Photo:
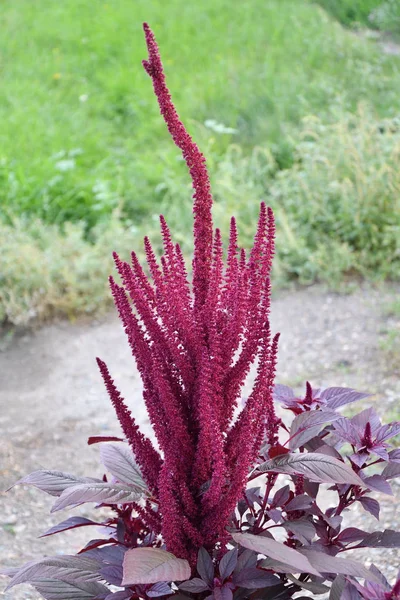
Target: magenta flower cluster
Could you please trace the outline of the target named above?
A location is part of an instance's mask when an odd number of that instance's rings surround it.
[[[275,442],[278,421],[273,410],[272,395],[278,337],[271,338],[269,321],[271,264],[274,251],[274,221],[272,211],[262,203],[253,246],[249,254],[239,249],[236,222],[232,217],[226,261],[220,229],[213,230],[210,184],[204,157],[178,117],[167,88],[157,45],[151,30],[144,25],[149,57],[143,64],[152,81],[161,111],[173,140],[182,152],[192,178],[194,193],[194,232],[193,283],[191,287],[180,245],[174,244],[165,217],[160,217],[164,252],[159,265],[148,237],[144,242],[149,279],[133,252],[130,265],[114,255],[122,286],[110,279],[111,290],[144,386],[143,396],[161,453],[140,431],[125,405],[104,363],[98,359],[99,367],[126,437],[129,441],[147,483],[157,501],[162,518],[160,530],[169,551],[194,563],[199,547],[213,548],[218,541],[225,542],[227,522],[243,492],[249,470],[257,456],[267,430],[270,444]],[[258,364],[256,381],[244,408],[234,421],[234,415],[245,379],[254,361]],[[148,519],[154,521],[155,516],[148,508]]]

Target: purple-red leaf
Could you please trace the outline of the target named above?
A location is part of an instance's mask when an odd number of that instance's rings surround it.
[[[364,478],[364,482],[367,487],[373,490],[392,496],[393,492],[389,483],[380,475],[376,474],[369,477]]]
[[[63,580],[75,582],[84,581],[93,581],[100,580],[99,569],[100,563],[96,560],[79,556],[72,556],[67,555],[63,556],[49,557],[32,563],[29,563],[21,568],[18,572],[12,579],[7,588],[9,589],[16,585],[23,583],[34,583],[40,579],[62,578]]]
[[[332,457],[316,453],[302,454],[287,454],[279,456],[260,465],[257,470],[261,472],[266,472],[270,471],[279,473],[296,474],[300,474],[313,481],[325,483],[334,483],[353,484],[365,487],[363,482],[357,474],[352,469],[342,462]]]
[[[295,395],[292,389],[288,386],[281,384],[275,384],[273,393],[274,397],[274,400],[279,401],[284,403],[291,400],[295,399]]]
[[[325,389],[321,394],[320,397],[324,402],[329,409],[335,410],[340,407],[348,404],[362,399],[370,396],[371,394],[362,392],[358,392],[350,388],[333,387]]]
[[[24,484],[33,486],[53,496],[59,496],[63,491],[72,486],[75,486],[80,483],[93,482],[97,482],[101,480],[92,478],[77,477],[68,473],[58,471],[44,470],[40,470],[32,473],[17,481],[15,485]]]
[[[400,532],[392,530],[385,530],[383,531],[379,531],[369,534],[364,538],[360,544],[360,547],[372,547],[395,548],[400,548]]]
[[[294,418],[290,431],[289,447],[291,451],[305,445],[305,444],[319,433],[321,426],[341,418],[341,415],[331,410],[316,410],[301,413]]]
[[[219,568],[220,578],[224,579],[228,578],[232,573],[236,566],[238,558],[238,548],[233,548],[226,553],[222,558],[219,564]]]
[[[119,586],[121,586],[122,579],[123,575],[122,568],[122,563],[117,565],[115,564],[107,564],[101,567],[100,572],[101,577],[109,584]]]
[[[104,444],[100,450],[100,457],[107,470],[120,482],[132,485],[146,492],[147,487],[142,477],[141,473],[131,449],[125,444]]]
[[[382,470],[381,476],[385,479],[391,479],[400,475],[400,463],[396,462],[389,462],[391,463],[387,464],[383,471]]]
[[[340,541],[342,543],[350,543],[364,539],[366,535],[366,532],[360,529],[353,527],[344,529],[337,538],[337,541]]]
[[[343,575],[337,575],[332,584],[329,597],[329,600],[341,600],[342,596],[346,583],[346,581]]]
[[[237,543],[247,548],[255,551],[287,565],[288,567],[288,572],[299,572],[310,573],[315,575],[319,575],[318,571],[311,565],[307,558],[303,556],[297,551],[273,539],[246,533],[235,533],[231,535]]]
[[[288,500],[290,496],[290,487],[289,485],[285,485],[285,486],[277,490],[272,500],[271,505],[275,507],[279,507],[284,505]]]
[[[91,445],[104,442],[123,442],[124,440],[125,439],[114,436],[92,436],[88,438],[87,445]]]
[[[237,565],[234,572],[239,573],[247,568],[256,567],[257,563],[257,555],[255,552],[248,549],[244,549],[239,556],[238,560]]]
[[[380,505],[378,501],[376,499],[368,497],[361,497],[359,500],[365,510],[371,514],[378,520],[379,520],[380,509]]]
[[[369,581],[377,582],[377,577],[363,565],[351,559],[347,558],[346,559],[332,556],[306,548],[302,548],[298,551],[308,558],[315,568],[319,570],[320,573],[328,573],[348,575],[356,577],[361,577]]]
[[[216,586],[214,587],[212,595],[214,600],[232,600],[233,596],[232,590],[229,585],[230,584],[226,584],[220,587]]]
[[[47,600],[65,600],[66,598],[69,600],[101,600],[106,598],[110,592],[105,586],[97,582],[69,582],[53,579],[43,579],[38,582],[33,584],[37,591]]]
[[[293,533],[296,539],[305,544],[309,544],[315,535],[316,531],[314,526],[312,522],[305,519],[298,519],[291,521],[287,521],[282,524],[283,527]]]
[[[163,582],[159,582],[159,583],[154,584],[146,593],[148,597],[159,597],[172,594],[172,590],[171,588],[167,583]]]
[[[296,496],[285,506],[285,510],[288,511],[305,510],[309,509],[312,505],[314,501],[306,494],[303,494]]]
[[[200,576],[210,587],[213,585],[214,573],[214,566],[211,558],[205,548],[200,548],[198,553],[197,566],[197,571]]]
[[[292,575],[288,574],[288,579],[292,582],[299,586],[299,587],[311,592],[316,595],[322,594],[328,592],[329,588],[325,585],[313,581],[309,582],[302,581],[296,578]]]
[[[235,585],[248,589],[259,589],[273,586],[279,584],[280,580],[274,574],[255,567],[251,567],[240,571],[234,575],[233,581]]]
[[[180,581],[186,580],[190,578],[191,572],[190,566],[187,560],[178,558],[172,554],[161,549],[141,547],[130,549],[125,553],[123,564],[123,578],[122,585],[126,586],[161,582]]]
[[[132,596],[132,590],[126,590],[120,591],[107,595],[104,600],[129,600]]]
[[[53,505],[51,512],[55,512],[63,509],[69,506],[81,504],[86,502],[90,502],[114,504],[119,504],[137,501],[143,496],[142,491],[135,487],[126,485],[113,484],[104,482],[86,483],[73,486],[65,490]]]
[[[199,578],[194,578],[184,582],[179,585],[179,589],[185,591],[192,593],[202,593],[210,588],[206,582]]]
[[[39,537],[44,537],[68,530],[84,526],[94,525],[101,526],[103,525],[101,524],[82,517],[70,517],[70,518],[52,527]]]

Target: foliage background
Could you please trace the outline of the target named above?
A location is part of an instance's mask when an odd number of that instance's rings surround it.
[[[0,14],[1,139],[0,162],[0,320],[18,324],[56,314],[68,315],[98,311],[106,306],[109,298],[105,282],[111,269],[110,250],[115,248],[126,256],[130,248],[138,249],[143,232],[157,229],[157,215],[162,211],[186,248],[191,224],[191,197],[187,173],[160,119],[149,81],[139,63],[145,55],[141,24],[146,19],[155,31],[160,44],[170,86],[179,111],[208,158],[216,200],[216,221],[225,228],[230,213],[239,215],[244,245],[248,243],[260,199],[265,199],[276,210],[278,226],[278,252],[275,277],[278,283],[324,281],[335,287],[357,276],[375,280],[399,279],[400,257],[399,224],[400,56],[383,53],[381,41],[389,36],[394,48],[400,29],[400,7],[396,1],[362,0],[320,0],[317,4],[303,0],[249,0],[239,3],[205,0],[201,2],[112,0],[94,4],[88,0],[51,1],[4,0]]]

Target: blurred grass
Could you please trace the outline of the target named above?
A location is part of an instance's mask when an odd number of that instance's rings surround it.
[[[291,141],[294,162],[290,169],[278,170],[275,158],[267,146],[258,146],[249,154],[239,145],[231,145],[222,160],[214,156],[212,139],[206,151],[213,172],[214,214],[216,222],[224,232],[228,232],[230,215],[235,214],[240,225],[240,240],[243,245],[250,246],[259,207],[255,200],[264,198],[274,211],[277,223],[277,251],[275,259],[275,282],[281,284],[294,279],[306,285],[318,280],[337,287],[349,277],[364,278],[371,280],[398,279],[400,268],[400,119],[378,119],[368,107],[361,103],[355,113],[346,112],[341,104],[332,105],[328,122],[314,116],[305,117]],[[178,232],[177,239],[184,247],[188,255],[191,251],[186,232],[191,229],[191,213],[182,211],[182,206],[190,194],[190,185],[185,178],[178,178],[171,173],[165,180],[165,200],[154,209],[167,215],[173,232]],[[153,228],[156,239],[156,213],[151,227],[147,222],[143,232]]]
[[[356,39],[316,6],[297,0],[252,0],[234,3],[224,0],[189,3],[182,0],[138,0],[133,4],[127,0],[92,3],[88,0],[52,1],[4,0],[0,16],[2,32],[0,41],[1,93],[0,103],[1,135],[0,206],[11,206],[19,213],[34,214],[51,223],[82,220],[91,226],[119,207],[124,215],[137,218],[154,205],[157,186],[163,179],[165,165],[182,168],[160,117],[149,79],[142,69],[141,61],[146,55],[141,28],[143,19],[150,22],[158,38],[171,90],[182,118],[187,122],[213,119],[238,130],[237,138],[245,148],[268,143],[281,167],[290,166],[292,159],[288,142],[291,129],[306,114],[326,114],[335,97],[341,96],[346,106],[353,110],[361,99],[368,99],[381,116],[398,112],[400,108],[398,61],[384,56],[366,41]],[[216,151],[223,153],[230,135],[215,135]]]
[[[53,1],[3,0],[1,9],[0,68],[1,85],[0,106],[0,208],[2,212],[0,270],[0,319],[21,323],[37,316],[96,311],[106,302],[105,281],[110,268],[109,251],[112,245],[138,247],[137,233],[154,229],[153,214],[164,213],[186,245],[191,229],[191,195],[185,168],[161,121],[150,83],[139,62],[146,56],[140,23],[149,21],[159,41],[170,87],[179,112],[207,156],[216,197],[215,218],[223,223],[227,213],[238,214],[245,244],[249,241],[260,199],[265,198],[276,208],[279,226],[277,275],[281,282],[294,277],[306,282],[322,279],[335,283],[349,273],[381,277],[398,277],[397,227],[393,211],[398,209],[397,132],[382,135],[379,129],[382,119],[394,124],[400,112],[400,59],[384,55],[371,41],[356,37],[319,6],[303,0],[248,0],[244,3],[143,0],[115,0],[93,3],[88,0]],[[360,101],[370,106],[357,113]],[[315,139],[306,141],[310,127]]]
[[[347,26],[364,26],[373,27],[382,31],[396,35],[400,35],[400,4],[398,0],[317,0],[318,4],[320,5],[342,23]]]

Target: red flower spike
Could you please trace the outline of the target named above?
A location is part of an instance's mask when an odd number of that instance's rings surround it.
[[[193,288],[195,299],[195,306],[199,307],[204,304],[208,289],[212,247],[212,217],[211,213],[212,199],[209,180],[205,158],[186,130],[179,118],[171,99],[169,91],[166,85],[163,69],[156,41],[152,32],[145,22],[144,29],[147,47],[149,55],[147,60],[143,60],[143,65],[152,80],[155,93],[159,103],[160,111],[166,123],[174,142],[180,149],[187,165],[191,176],[194,190],[194,232],[195,246],[193,264]]]
[[[164,253],[159,263],[147,236],[144,245],[150,280],[133,252],[131,265],[114,256],[122,287],[110,279],[111,290],[143,383],[143,396],[150,420],[162,454],[162,459],[151,446],[148,457],[145,453],[150,441],[141,437],[134,422],[103,367],[103,376],[122,427],[129,440],[158,503],[157,514],[149,506],[141,510],[142,519],[159,530],[168,550],[194,565],[199,547],[203,546],[210,550],[227,541],[226,526],[246,483],[247,475],[265,437],[276,445],[278,423],[272,402],[272,391],[277,349],[277,336],[271,343],[269,324],[270,285],[269,278],[274,250],[275,229],[272,211],[262,203],[253,247],[247,260],[245,250],[239,250],[236,221],[232,217],[225,267],[222,237],[219,228],[213,233],[211,210],[212,198],[204,157],[185,129],[176,112],[167,87],[157,46],[149,26],[144,26],[149,57],[144,66],[151,78],[161,112],[174,141],[181,150],[191,175],[194,191],[194,239],[193,284],[191,289],[181,248],[175,245],[165,219],[160,217]],[[237,419],[233,420],[244,381],[254,361],[258,361],[257,378],[247,404]]]

